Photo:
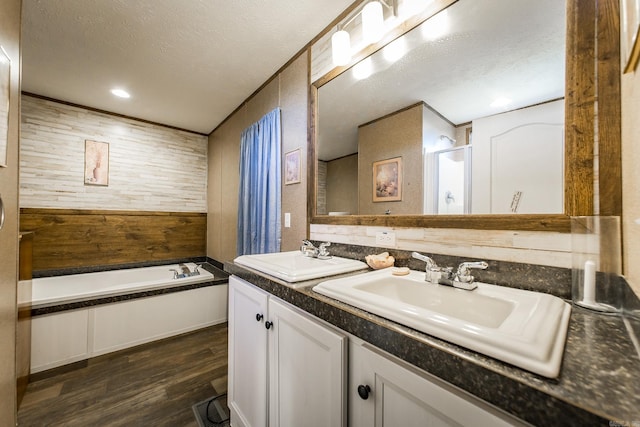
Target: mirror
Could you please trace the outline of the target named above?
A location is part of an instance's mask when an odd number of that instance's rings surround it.
[[[317,89],[316,215],[357,215],[564,214],[564,124],[566,5],[563,1],[460,0]]]

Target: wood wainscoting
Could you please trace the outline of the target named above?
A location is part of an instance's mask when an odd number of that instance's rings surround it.
[[[171,260],[206,256],[206,213],[91,210],[22,208],[20,212],[20,224],[21,230],[34,232],[33,249],[33,270],[37,271],[136,263],[154,261]]]

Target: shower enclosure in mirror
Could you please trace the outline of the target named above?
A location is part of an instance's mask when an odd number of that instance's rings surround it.
[[[316,149],[318,170],[327,170],[318,180],[318,185],[326,190],[324,198],[316,203],[316,213],[344,212],[359,215],[507,214],[563,214],[566,3],[558,0],[525,1],[521,0],[460,0],[317,89]],[[402,200],[380,203],[372,201],[372,165],[376,160],[403,157]],[[365,65],[369,70],[368,77],[357,70]],[[473,142],[465,136],[473,129]]]
[[[456,214],[470,214],[471,174],[471,145],[440,150],[432,153],[425,153],[424,158],[425,206],[423,211],[427,214],[441,214],[445,215]]]

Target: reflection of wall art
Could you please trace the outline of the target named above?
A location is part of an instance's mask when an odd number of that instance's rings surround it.
[[[373,202],[398,201],[402,200],[402,157],[379,161],[373,163]]]
[[[640,0],[621,0],[621,49],[622,67],[625,73],[634,71],[637,66],[640,55],[640,21]]]
[[[3,47],[0,45],[0,166],[5,167],[7,166],[7,153],[8,137],[10,90],[10,80],[11,62],[9,57]]]
[[[87,140],[85,142],[85,176],[84,181],[86,185],[91,185],[108,186],[109,182],[109,143]]]
[[[300,171],[301,164],[300,153],[300,149],[295,150],[285,154],[285,185],[293,184],[301,182]]]

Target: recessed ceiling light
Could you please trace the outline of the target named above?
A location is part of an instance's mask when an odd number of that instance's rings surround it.
[[[490,105],[492,107],[496,108],[500,107],[504,107],[512,103],[512,100],[508,98],[504,97],[499,97],[494,100]]]
[[[126,91],[122,89],[112,89],[111,92],[114,95],[121,98],[130,98],[130,94]]]

